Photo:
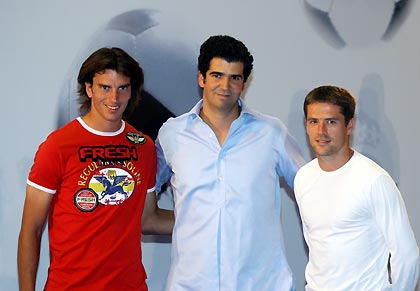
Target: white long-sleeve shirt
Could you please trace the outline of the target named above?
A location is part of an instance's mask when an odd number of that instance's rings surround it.
[[[315,159],[300,169],[295,180],[295,193],[302,220],[304,236],[309,248],[309,261],[305,272],[307,283],[306,290],[374,291],[383,290],[408,291],[414,290],[418,279],[419,265],[419,251],[400,192],[387,172],[371,160],[356,151],[352,158],[343,166],[336,171],[326,172],[319,167],[318,160]],[[389,283],[387,265],[390,254],[392,284]]]

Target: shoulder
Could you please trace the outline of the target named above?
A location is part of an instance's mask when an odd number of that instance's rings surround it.
[[[300,198],[305,193],[311,190],[313,184],[318,178],[322,171],[319,166],[317,157],[301,167],[297,172],[295,177],[294,184],[294,190],[296,198]]]
[[[307,175],[307,174],[312,173],[319,170],[320,169],[319,167],[318,160],[319,159],[315,158],[304,165],[299,169],[297,173],[296,178]]]
[[[172,117],[167,120],[160,128],[158,136],[161,137],[164,135],[174,133],[174,134],[185,128],[191,120],[192,120],[199,117],[194,114],[190,113],[185,113],[181,115],[176,117]]]
[[[299,169],[296,174],[295,179],[295,186],[301,185],[303,183],[304,185],[307,181],[315,179],[322,172],[321,168],[319,166],[318,160],[319,159],[315,158],[314,159],[305,164],[301,167]]]
[[[359,179],[360,188],[364,190],[363,193],[366,193],[366,197],[370,197],[373,206],[377,205],[378,201],[393,201],[389,203],[395,205],[399,204],[398,198],[400,194],[398,187],[393,179],[388,172],[379,165],[374,161],[367,157],[361,154],[356,155],[357,161],[357,167],[353,168],[353,173],[357,178],[352,180]]]
[[[48,135],[39,145],[35,157],[35,161],[44,160],[49,161],[54,160],[58,160],[60,156],[66,156],[69,152],[70,147],[67,145],[74,144],[74,137],[78,137],[83,129],[77,120],[73,120],[48,134]]]
[[[389,175],[385,169],[384,169],[374,161],[366,156],[362,154],[355,151],[355,167],[357,171],[361,171],[365,176],[370,177],[374,176],[375,177],[381,176],[386,175],[384,176],[389,176]]]
[[[55,130],[50,133],[49,134],[44,142],[59,143],[61,142],[59,141],[64,141],[70,137],[73,137],[80,132],[83,128],[77,120],[75,119]]]
[[[154,145],[154,142],[152,138],[140,131],[126,121],[125,120],[125,125],[124,134],[127,140],[131,143],[135,145],[150,145],[148,144]]]
[[[125,127],[124,132],[131,132],[141,135],[146,138],[148,139],[152,139],[146,134],[145,134],[142,132],[136,129],[136,128],[126,121],[125,122]]]
[[[287,132],[287,128],[283,122],[277,117],[262,113],[256,110],[246,107],[246,109],[245,113],[250,117],[247,118],[258,124],[267,128],[269,128],[273,130],[274,131],[282,132],[283,133]]]
[[[350,160],[349,165],[346,169],[345,173],[349,180],[353,181],[353,185],[359,185],[360,189],[364,189],[363,193],[370,193],[374,189],[382,189],[383,185],[394,186],[395,182],[385,169],[369,158],[355,151],[353,158]]]
[[[187,123],[191,118],[198,117],[197,115],[190,112],[186,112],[176,117],[171,117],[162,125],[165,126],[175,126],[181,124]]]

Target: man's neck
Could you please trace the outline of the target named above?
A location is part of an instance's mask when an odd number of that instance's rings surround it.
[[[105,132],[115,132],[119,130],[121,128],[123,120],[121,119],[117,121],[112,121],[101,120],[97,118],[95,118],[90,112],[84,116],[83,115],[82,120],[91,128],[98,131]]]
[[[238,106],[232,110],[228,112],[214,111],[210,110],[204,107],[200,110],[199,115],[206,124],[212,129],[216,136],[221,146],[223,145],[229,132],[232,122],[239,117],[240,111],[240,107]]]
[[[343,166],[350,160],[354,153],[354,149],[348,148],[348,150],[344,155],[336,156],[318,156],[318,162],[321,169],[325,171],[334,171],[342,167]]]

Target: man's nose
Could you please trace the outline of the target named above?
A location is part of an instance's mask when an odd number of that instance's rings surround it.
[[[114,90],[114,89],[110,91],[109,96],[110,100],[113,102],[117,102],[119,98],[119,94],[118,90]]]
[[[318,132],[320,133],[324,133],[326,130],[326,126],[324,122],[319,122],[318,125]]]
[[[228,89],[229,87],[230,81],[229,77],[222,77],[220,83],[220,87],[223,89]]]

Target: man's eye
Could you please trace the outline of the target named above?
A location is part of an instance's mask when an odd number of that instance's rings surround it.
[[[327,120],[327,124],[334,124],[337,122],[334,120]]]
[[[237,81],[239,81],[243,78],[240,76],[232,76],[232,80]]]
[[[105,85],[101,85],[101,88],[106,91],[108,91],[110,88],[110,86]]]
[[[123,86],[119,87],[119,91],[124,91],[128,90],[128,86],[129,88],[128,84],[127,86]]]

